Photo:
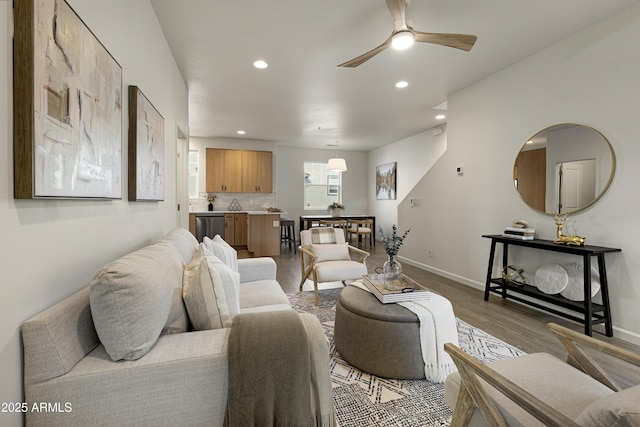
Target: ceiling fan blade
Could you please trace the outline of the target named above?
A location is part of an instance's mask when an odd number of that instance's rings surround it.
[[[411,31],[414,33],[415,41],[418,42],[437,44],[459,49],[466,51],[470,51],[477,39],[477,36],[473,35],[446,33],[427,33],[416,31]]]
[[[338,65],[338,67],[345,67],[354,68],[360,65],[373,57],[387,48],[391,44],[391,40],[392,36],[389,36],[382,44],[371,50],[353,59]]]
[[[392,17],[394,24],[394,31],[396,32],[406,30],[408,29],[406,22],[406,0],[386,0],[386,3]]]

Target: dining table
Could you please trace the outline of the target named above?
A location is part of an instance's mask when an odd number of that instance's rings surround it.
[[[301,215],[299,221],[299,229],[300,231],[309,229],[313,227],[315,222],[316,226],[321,220],[331,220],[340,219],[347,220],[348,223],[351,220],[359,220],[368,219],[372,220],[372,230],[373,244],[375,245],[376,240],[375,236],[376,230],[376,221],[374,215],[360,214],[346,214],[342,213],[339,217],[336,217],[331,214],[321,215]]]

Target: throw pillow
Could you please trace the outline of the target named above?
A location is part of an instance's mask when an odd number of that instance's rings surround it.
[[[217,235],[212,239],[206,236],[204,237],[203,242],[207,248],[209,250],[215,254],[218,258],[234,271],[238,272],[237,251],[220,237],[221,236]]]
[[[580,425],[603,427],[607,426],[626,427],[636,426],[640,425],[640,408],[637,403],[640,402],[640,385],[639,385],[608,395],[597,400],[588,405],[578,416],[575,421]]]
[[[233,271],[215,256],[201,256],[197,254],[185,269],[183,277],[183,298],[192,324],[195,330],[217,329],[231,326],[233,316],[239,312],[239,274]]]
[[[171,316],[175,292],[181,288],[184,262],[179,252],[170,246],[154,244],[126,255],[100,268],[95,274],[90,285],[90,304],[94,325],[99,338],[110,358],[114,361],[139,359],[149,351],[166,326],[175,322],[180,314],[178,309]],[[186,315],[183,320],[186,329]]]
[[[318,257],[317,262],[333,261],[342,260],[351,260],[347,243],[338,243],[336,244],[311,244],[311,251]]]

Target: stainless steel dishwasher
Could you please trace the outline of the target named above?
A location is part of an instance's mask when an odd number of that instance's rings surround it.
[[[212,238],[217,234],[224,239],[224,213],[196,213],[196,237],[199,242],[202,242],[205,236]]]

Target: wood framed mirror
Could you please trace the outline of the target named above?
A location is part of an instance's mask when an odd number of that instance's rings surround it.
[[[533,209],[548,214],[556,212],[565,213],[573,213],[581,211],[592,205],[604,195],[613,180],[616,164],[615,154],[610,143],[599,131],[584,125],[565,123],[551,126],[537,133],[525,142],[515,161],[513,171],[513,179],[516,190],[524,202]]]

